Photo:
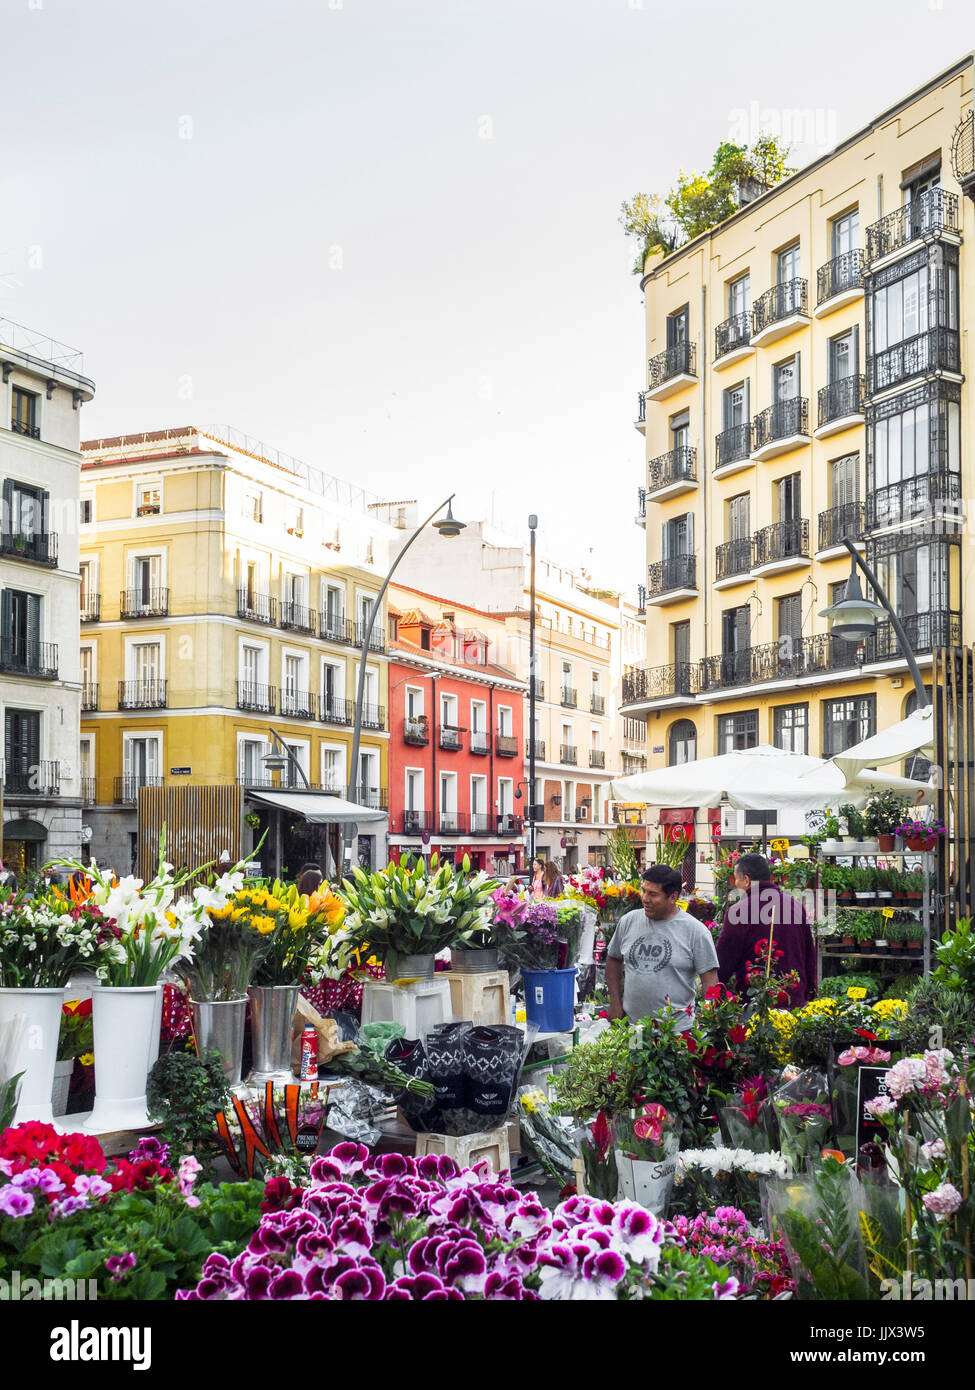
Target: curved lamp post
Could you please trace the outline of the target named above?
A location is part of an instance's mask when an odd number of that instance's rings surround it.
[[[845,538],[844,543],[852,557],[851,573],[846,585],[843,598],[820,612],[820,616],[828,619],[831,635],[846,640],[860,640],[874,632],[879,618],[888,618],[898,638],[903,655],[913,679],[919,708],[928,706],[930,701],[926,692],[918,665],[905,630],[873,571],[862,558],[849,538]],[[874,603],[863,596],[857,571],[859,565],[880,602]]]
[[[356,796],[362,713],[365,689],[366,660],[376,618],[382,607],[382,601],[394,573],[404,555],[426,526],[432,523],[441,536],[454,539],[467,525],[453,517],[451,503],[456,494],[451,494],[417,527],[396,556],[371,606],[360,648],[358,677],[348,784],[348,800],[355,802]],[[344,852],[346,860],[351,861],[352,827],[346,833]],[[447,515],[439,520],[434,519],[446,506]]]
[[[310,784],[299,762],[291,750],[281,737],[272,727],[268,726],[268,731],[271,735],[273,751],[262,758],[262,762],[269,772],[283,772],[289,761],[299,774],[306,788],[310,790]],[[279,805],[275,814],[275,873],[280,879],[282,866],[282,831],[281,827],[283,812]]]

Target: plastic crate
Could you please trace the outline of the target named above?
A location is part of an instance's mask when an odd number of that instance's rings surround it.
[[[452,1009],[450,984],[444,975],[430,980],[413,981],[402,985],[367,981],[363,989],[361,1020],[363,1024],[382,1021],[398,1022],[404,1026],[406,1039],[420,1039],[431,1028],[441,1023],[454,1021],[455,1015]]]
[[[447,976],[454,1019],[468,1021],[478,1025],[509,1025],[511,1021],[509,974],[506,970],[481,974],[465,974],[452,972]]]
[[[510,1154],[508,1130],[507,1125],[493,1130],[462,1136],[453,1136],[431,1133],[417,1133],[415,1153],[417,1158],[427,1154],[447,1155],[453,1158],[461,1168],[471,1168],[485,1159],[496,1174],[510,1170]]]

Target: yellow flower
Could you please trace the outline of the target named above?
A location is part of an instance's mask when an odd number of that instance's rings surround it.
[[[281,911],[284,906],[280,899],[275,898],[268,895],[264,901],[264,906],[268,912],[276,912]]]
[[[847,997],[856,1002],[860,1001],[866,997],[867,991],[864,987],[851,987],[846,991]]]
[[[94,1055],[92,1051],[79,1055],[78,1061],[85,1066],[91,1066],[94,1061]]]
[[[74,999],[76,1000],[66,1001],[63,1006],[64,1011],[70,1013],[74,1013],[80,1005],[80,999]]]
[[[299,904],[295,904],[288,910],[288,923],[293,933],[303,929],[307,924],[308,918],[307,914]]]
[[[230,918],[232,914],[232,910],[229,904],[221,908],[213,908],[209,909],[209,914],[212,920],[221,921]]]

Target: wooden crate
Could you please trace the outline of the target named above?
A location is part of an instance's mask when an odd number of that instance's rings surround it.
[[[510,1170],[510,1157],[507,1125],[497,1129],[464,1136],[450,1136],[432,1133],[420,1133],[416,1135],[415,1153],[417,1158],[427,1154],[444,1154],[453,1158],[461,1168],[470,1168],[485,1159],[496,1174]]]
[[[511,1021],[509,975],[507,971],[502,971],[479,974],[467,974],[451,971],[447,976],[450,989],[451,1008],[455,1020],[469,1021],[474,1024],[494,1024],[509,1025]]]

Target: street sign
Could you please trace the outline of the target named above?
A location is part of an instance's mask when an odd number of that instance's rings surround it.
[[[560,840],[560,847],[564,849],[568,846],[568,839],[564,836]]]
[[[421,840],[424,845],[429,845],[431,837],[430,832],[424,831],[421,836]]]
[[[170,775],[174,776],[191,775],[192,768],[189,766],[170,767]]]

